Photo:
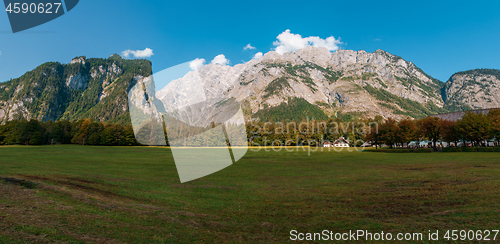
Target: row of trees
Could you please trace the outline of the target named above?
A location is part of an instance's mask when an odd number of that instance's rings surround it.
[[[289,121],[281,122],[261,122],[251,121],[247,123],[246,130],[250,145],[268,146],[273,145],[285,145],[289,146],[300,145],[320,146],[323,141],[334,141],[340,137],[345,137],[353,144],[359,145],[366,141],[378,146],[382,145],[408,147],[411,141],[431,140],[435,149],[439,140],[456,145],[460,142],[470,141],[474,146],[482,146],[486,140],[496,140],[500,145],[500,109],[491,111],[487,114],[469,112],[461,119],[455,122],[433,117],[416,120],[405,119],[398,121],[390,118],[384,121],[380,115],[373,119],[354,120],[349,122],[344,122],[339,119],[319,120],[304,120],[300,122]],[[88,119],[75,122],[65,121],[51,122],[41,122],[34,120],[11,121],[0,127],[0,145],[22,144],[27,145],[62,144],[125,146],[141,145],[135,139],[132,127],[115,124],[106,124]],[[208,140],[211,138],[202,138],[194,137],[189,140]],[[171,136],[175,139],[176,131],[171,131]],[[231,134],[233,131],[230,126],[226,133]],[[162,134],[166,132],[160,129],[157,133]],[[210,137],[217,137],[213,134],[206,134]]]
[[[96,122],[91,119],[86,119],[75,122],[65,121],[49,122],[40,122],[36,120],[31,120],[9,121],[6,125],[0,126],[0,145],[11,145],[15,144],[28,145],[65,144],[98,145],[121,146],[126,146],[139,145],[135,139],[132,127],[115,124],[105,124],[100,122]]]
[[[487,114],[468,112],[459,120],[455,122],[434,117],[428,117],[418,120],[406,120],[397,121],[390,118],[381,123],[378,129],[374,127],[371,128],[370,132],[366,134],[365,140],[371,142],[376,145],[386,144],[392,148],[395,145],[407,146],[412,141],[430,140],[435,150],[438,141],[442,141],[456,145],[460,142],[465,146],[464,142],[469,141],[472,146],[477,146],[488,145],[487,141],[495,140],[499,146],[500,142],[500,109],[493,109]]]
[[[352,143],[363,144],[362,140],[369,130],[370,126],[376,127],[378,121],[382,121],[382,117],[378,116],[374,119],[364,119],[360,120],[356,119],[348,122],[342,121],[340,118],[324,120],[314,120],[305,119],[299,122],[294,121],[272,122],[267,122],[251,121],[246,124],[247,135],[250,140],[250,146],[265,146],[278,145],[295,146],[299,145],[320,146],[322,142],[328,141],[332,142],[342,137],[348,138]]]

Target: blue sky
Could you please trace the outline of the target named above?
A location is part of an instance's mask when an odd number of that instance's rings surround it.
[[[455,72],[477,68],[500,68],[500,3],[496,1],[420,1],[416,2],[400,1],[193,1],[143,1],[133,0],[111,1],[82,0],[72,11],[48,23],[23,32],[12,34],[5,10],[0,13],[0,82],[17,77],[45,62],[56,61],[67,64],[75,56],[105,57],[128,50],[138,50],[151,49],[154,54],[151,58],[154,72],[198,58],[204,58],[208,62],[218,55],[223,53],[232,65],[250,60],[257,52],[265,53],[273,49],[277,36],[288,29],[293,33],[307,37],[312,36],[340,38],[343,43],[340,47],[344,49],[373,51],[382,49],[411,61],[435,78],[445,81]],[[257,49],[242,50],[249,43]]]

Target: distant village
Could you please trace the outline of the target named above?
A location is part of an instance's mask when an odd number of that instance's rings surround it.
[[[500,108],[492,108],[490,109],[483,109],[460,112],[448,113],[428,116],[428,119],[435,118],[444,124],[437,125],[434,129],[440,131],[435,131],[435,146],[433,140],[425,137],[424,135],[423,140],[412,140],[406,143],[400,142],[388,143],[388,140],[384,140],[383,136],[379,138],[381,140],[369,140],[375,137],[374,132],[367,136],[368,141],[361,145],[361,147],[390,147],[421,148],[431,148],[460,147],[471,147],[475,146],[490,147],[496,147],[500,146],[498,132],[500,124]],[[459,134],[458,128],[456,128],[457,122],[461,121],[464,116],[475,116],[486,118],[493,121],[488,121],[490,127],[489,132],[490,136],[486,136],[485,140],[476,141]],[[341,137],[333,142],[329,141],[324,141],[322,145],[324,147],[336,147],[341,148],[354,146],[353,142],[343,137]],[[450,140],[450,136],[445,135],[447,132],[456,134],[454,140]],[[480,131],[484,128],[475,128]],[[479,122],[479,126],[481,126],[480,121]]]

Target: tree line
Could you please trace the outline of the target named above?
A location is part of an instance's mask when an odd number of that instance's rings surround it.
[[[354,119],[348,122],[337,119],[319,120],[304,120],[300,122],[247,122],[247,135],[250,140],[250,145],[270,146],[275,145],[285,145],[289,146],[300,145],[320,146],[319,144],[326,141],[332,142],[343,136],[353,145],[359,146],[366,141],[375,146],[387,145],[391,148],[395,147],[419,147],[421,141],[432,141],[432,146],[435,150],[440,142],[445,142],[454,146],[488,146],[490,141],[496,141],[495,145],[500,146],[500,109],[493,109],[487,114],[468,112],[458,121],[443,120],[437,117],[428,117],[416,120],[412,119],[403,119],[398,121],[392,118],[384,119],[380,116],[366,119]],[[416,142],[414,146],[410,146],[411,142]]]
[[[456,146],[461,142],[464,147],[468,141],[470,146],[483,146],[488,145],[487,141],[495,140],[497,145],[500,145],[500,109],[493,109],[487,114],[468,112],[459,120],[455,122],[441,119],[436,117],[427,117],[419,120],[405,119],[399,121],[389,118],[385,120],[380,116],[364,119],[356,119],[346,122],[340,119],[316,120],[305,119],[300,122],[291,121],[273,122],[248,121],[246,125],[249,146],[272,146],[295,146],[300,145],[319,146],[326,141],[332,142],[341,137],[346,138],[353,145],[360,146],[365,142],[369,142],[377,147],[385,144],[390,147],[410,147],[410,142],[427,140],[432,141],[432,145],[435,149],[440,140]],[[16,144],[27,145],[71,144],[88,145],[125,146],[142,145],[136,141],[132,126],[127,126],[98,122],[88,119],[73,122],[69,121],[45,122],[40,122],[36,120],[25,120],[11,121],[0,127],[0,145],[12,145]],[[166,141],[168,146],[168,133],[164,127],[163,131]],[[171,136],[175,137],[175,131],[171,131]],[[227,131],[232,134],[232,129]],[[416,143],[416,148],[421,143]],[[161,128],[158,133],[162,133]]]
[[[465,113],[463,117],[457,121],[444,120],[436,117],[428,117],[418,120],[411,120],[405,119],[398,121],[390,118],[380,123],[378,130],[373,128],[365,135],[365,140],[377,146],[384,144],[392,148],[394,145],[408,148],[411,141],[418,141],[427,140],[432,141],[432,147],[436,149],[438,141],[442,141],[454,146],[458,146],[461,141],[461,146],[489,146],[488,141],[496,141],[495,145],[500,146],[500,109],[491,109],[488,114],[476,113],[470,111]]]
[[[364,136],[371,126],[377,127],[377,120],[383,120],[379,115],[374,119],[354,119],[348,122],[344,121],[339,118],[324,120],[318,120],[306,118],[299,122],[286,120],[277,122],[269,121],[265,122],[261,121],[249,121],[246,126],[247,136],[249,139],[249,146],[321,146],[322,143],[328,141],[333,142],[341,137],[348,138],[351,143],[360,146],[363,142]]]
[[[0,127],[0,145],[42,145],[65,144],[95,145],[118,146],[129,146],[140,145],[135,139],[132,126],[124,126],[117,124],[110,124],[93,121],[91,118],[74,122],[66,121],[60,121],[54,122],[52,121],[42,122],[35,120],[19,120],[11,121]]]

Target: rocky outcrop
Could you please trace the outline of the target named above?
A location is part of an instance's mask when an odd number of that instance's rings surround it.
[[[477,69],[457,73],[451,76],[445,85],[444,92],[446,105],[449,110],[454,110],[483,109],[500,107],[500,70],[488,69]]]
[[[70,63],[71,64],[79,63],[83,65],[85,65],[86,61],[86,57],[82,56],[83,57],[77,57],[73,59]]]
[[[146,60],[125,60],[116,55],[114,55],[107,59],[88,59],[81,57],[73,59],[69,64],[51,63],[46,63],[27,73],[21,77],[4,83],[0,83],[0,123],[5,123],[12,120],[25,119],[35,119],[43,121],[64,119],[73,120],[91,118],[97,121],[111,121],[125,124],[129,123],[127,100],[127,90],[133,83],[138,82],[135,77],[151,76],[151,63]]]
[[[67,78],[66,82],[66,86],[70,87],[71,89],[75,89],[77,90],[82,89],[86,89],[88,85],[89,80],[88,77],[83,75],[82,73],[79,73],[75,75],[71,75],[71,76]]]

